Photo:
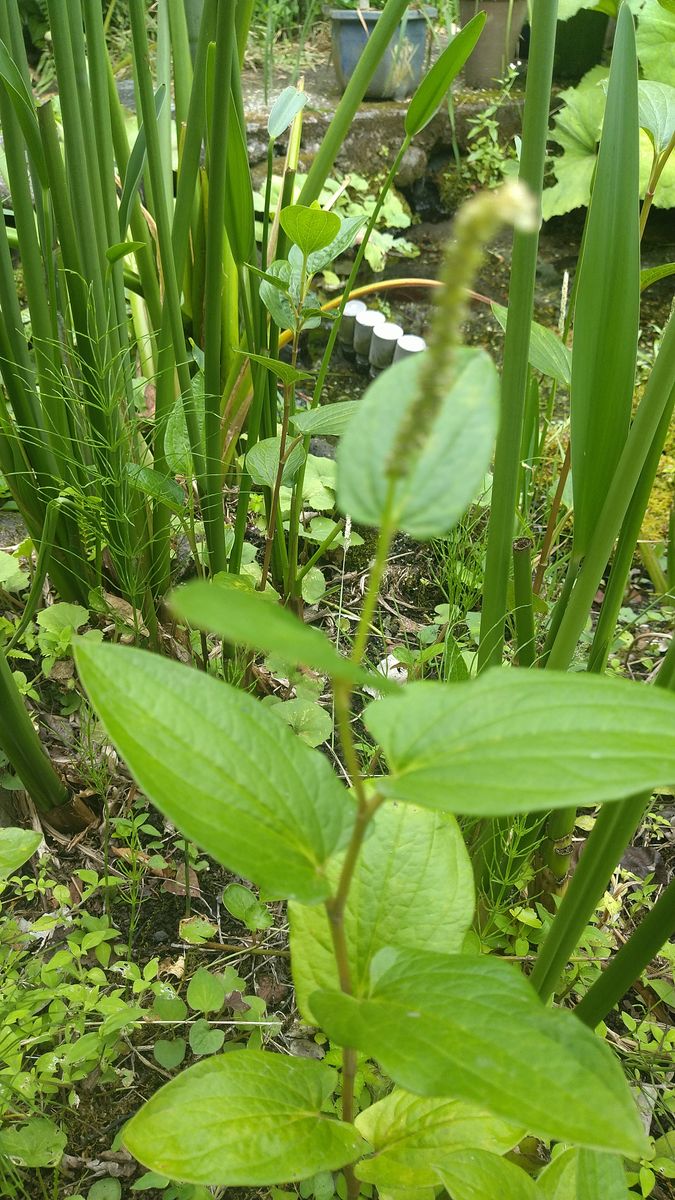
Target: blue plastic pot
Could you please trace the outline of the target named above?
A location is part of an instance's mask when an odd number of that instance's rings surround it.
[[[421,80],[425,65],[428,19],[436,16],[436,9],[425,7],[424,12],[409,12],[401,23],[396,34],[392,38],[366,93],[366,99],[399,100],[411,95]],[[339,84],[344,89],[354,71],[370,33],[381,15],[378,10],[331,10],[332,32],[332,57]]]

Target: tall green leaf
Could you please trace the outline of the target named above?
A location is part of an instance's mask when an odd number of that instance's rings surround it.
[[[131,152],[129,156],[119,208],[119,227],[121,240],[125,238],[130,218],[131,208],[139,187],[146,166],[147,150],[147,137],[143,124],[141,123]],[[166,93],[166,86],[161,83],[155,94],[155,113],[157,121],[159,121],[163,106]]]
[[[415,538],[424,539],[447,533],[479,490],[488,467],[496,431],[498,382],[495,367],[486,352],[462,348],[457,354],[453,382],[435,416],[425,445],[408,472],[396,481],[393,520],[398,527]],[[418,397],[418,382],[421,354],[397,363],[381,375],[367,390],[337,449],[338,507],[360,524],[378,526],[382,519],[389,488],[390,460],[401,428]]]
[[[639,315],[639,134],[635,37],[629,5],[623,4],[619,14],[613,52],[604,122],[579,274],[575,312],[571,386],[571,450],[575,517],[574,552],[578,559],[584,556],[627,436],[630,419],[636,361]]]
[[[299,91],[296,87],[288,86],[282,91],[270,110],[268,121],[268,133],[270,138],[275,140],[280,137],[291,124],[297,115],[303,108],[308,98],[307,94]]]
[[[642,1156],[648,1144],[636,1106],[621,1068],[609,1048],[568,1012],[544,1007],[521,972],[507,963],[484,957],[436,954],[426,951],[384,949],[372,960],[370,996],[358,999],[336,991],[319,991],[310,998],[311,1006],[331,1039],[374,1057],[399,1086],[423,1096],[452,1096],[480,1106],[508,1121],[521,1122],[534,1134],[628,1155]]]
[[[378,781],[379,791],[393,798],[445,811],[488,816],[592,805],[619,799],[675,778],[675,698],[671,693],[624,680],[575,674],[494,669],[474,682],[447,684],[425,682],[409,685],[402,694],[375,703],[366,710],[365,723],[383,750],[392,774]]]
[[[336,1170],[357,1158],[367,1147],[354,1127],[340,1122],[323,1109],[335,1086],[335,1073],[322,1063],[254,1050],[238,1050],[201,1061],[161,1088],[124,1128],[124,1144],[145,1166],[173,1179],[207,1185],[260,1187],[303,1179],[318,1172]]]
[[[356,995],[367,995],[372,957],[385,945],[421,947],[448,953],[460,950],[473,917],[474,901],[472,871],[462,836],[454,819],[412,808],[387,804],[376,813],[371,831],[360,854],[346,906],[344,924],[349,950],[352,984]],[[290,908],[292,969],[298,1007],[307,1021],[314,1023],[309,998],[315,990],[339,986],[328,918],[323,908],[293,904]],[[336,887],[342,864],[342,859],[330,863],[327,876]]]
[[[413,138],[431,121],[453,81],[475,48],[483,29],[486,18],[485,12],[477,12],[475,16],[456,34],[418,87],[408,105],[405,118],[405,132],[409,138]]]
[[[531,324],[528,360],[530,365],[543,374],[566,386],[570,384],[572,355],[570,351],[558,336],[551,330],[534,321]],[[491,306],[493,314],[504,331],[506,329],[508,309],[494,302]]]
[[[79,639],[74,652],[81,678],[107,732],[149,799],[186,835],[230,869],[250,879],[273,896],[293,897],[305,903],[319,902],[331,893],[323,866],[343,842],[352,820],[353,808],[349,793],[341,787],[323,756],[307,747],[248,694],[195,670],[144,651]]]

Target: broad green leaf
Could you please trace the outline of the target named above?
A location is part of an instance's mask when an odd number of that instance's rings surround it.
[[[506,815],[572,806],[585,807],[619,799],[675,779],[675,697],[664,689],[654,689],[626,680],[582,674],[495,669],[482,675],[476,682],[448,684],[425,682],[410,684],[403,692],[370,705],[365,713],[365,723],[385,753],[391,774],[378,781],[378,789],[389,797],[445,811],[484,816]]]
[[[245,924],[248,929],[256,931],[268,928],[273,924],[272,916],[267,906],[260,901],[249,888],[237,883],[231,883],[225,887],[222,896],[222,903],[231,916]]]
[[[75,652],[80,677],[111,739],[148,797],[181,831],[229,869],[260,885],[270,896],[298,898],[304,903],[318,902],[330,894],[323,866],[342,844],[353,818],[353,801],[338,782],[325,758],[307,747],[248,694],[186,666],[141,650],[79,639]]]
[[[666,263],[654,268],[647,268],[640,271],[640,290],[643,291],[653,283],[663,278],[665,278],[675,273],[675,263]]]
[[[416,136],[431,120],[437,111],[453,81],[470,56],[480,37],[486,18],[485,12],[477,12],[475,16],[458,32],[419,85],[408,105],[405,118],[405,131],[409,138]]]
[[[275,484],[279,466],[281,442],[279,437],[264,439],[256,443],[246,455],[246,467],[254,483],[272,488]],[[282,483],[286,486],[290,485],[297,472],[305,460],[305,452],[302,444],[298,443],[291,451],[284,464],[282,475]]]
[[[242,356],[264,367],[278,377],[285,385],[290,386],[309,377],[308,372],[297,370],[289,364],[268,356],[244,351],[236,351]]]
[[[296,317],[287,295],[277,286],[264,279],[260,285],[259,294],[261,300],[265,305],[275,323],[281,330],[294,328],[296,323]],[[267,274],[275,277],[281,281],[287,290],[290,284],[291,274],[290,265],[287,260],[276,260],[267,267]]]
[[[358,408],[359,401],[345,401],[325,405],[303,411],[296,412],[291,419],[294,427],[300,432],[307,434],[320,434],[336,436],[343,434]]]
[[[121,1200],[122,1196],[122,1192],[121,1185],[118,1179],[111,1177],[97,1180],[89,1189],[87,1195],[87,1200]]]
[[[660,4],[656,4],[647,0],[636,5],[638,11],[637,54],[645,76],[651,80],[671,84],[675,75],[675,42],[673,13]]]
[[[175,480],[163,475],[158,470],[127,461],[125,465],[129,482],[133,488],[153,500],[163,503],[173,512],[181,515],[185,506],[185,496],[182,488]]]
[[[544,189],[542,200],[543,215],[546,220],[588,204],[603,116],[605,108],[605,93],[601,84],[608,74],[605,68],[597,67],[588,73],[577,87],[563,90],[556,99],[562,106],[555,115],[551,137],[563,149],[563,156],[552,158],[552,169],[557,181],[556,185]]]
[[[240,1050],[203,1060],[160,1089],[124,1128],[124,1144],[142,1164],[173,1179],[209,1185],[259,1187],[305,1179],[319,1171],[333,1171],[355,1160],[367,1147],[356,1130],[322,1110],[336,1083],[334,1071],[319,1062],[254,1050]]]
[[[145,243],[140,241],[122,241],[108,247],[106,251],[106,258],[111,265],[117,262],[121,259],[144,248]]]
[[[639,154],[637,98],[637,68],[633,19],[627,6],[623,5],[618,16],[603,129],[577,284],[570,397],[571,413],[570,437],[574,503],[574,555],[584,556],[628,434],[634,385],[639,317],[640,234],[639,229]]]
[[[312,567],[303,576],[301,582],[301,595],[306,604],[313,605],[317,603],[324,595],[326,591],[326,581],[323,572],[317,567]]]
[[[334,460],[315,456],[310,453],[307,458],[303,486],[303,499],[309,507],[322,511],[333,509],[335,502],[336,476],[336,464]]]
[[[125,238],[129,223],[132,203],[138,191],[146,163],[147,143],[146,130],[141,123],[128,160],[118,214],[120,235],[121,239]],[[159,120],[166,94],[166,85],[162,83],[157,90],[154,99],[156,120]]]
[[[398,528],[420,540],[444,535],[451,529],[480,488],[491,457],[497,422],[498,379],[494,365],[485,351],[463,348],[457,352],[454,382],[444,398],[428,438],[410,471],[396,483],[394,498],[394,521]],[[382,519],[389,487],[388,465],[399,431],[417,397],[422,354],[398,362],[377,378],[360,400],[358,411],[341,439],[336,456],[338,475],[338,506],[360,524],[378,526]]]
[[[574,1148],[569,1148],[556,1156],[537,1178],[537,1186],[541,1200],[577,1200],[577,1171],[579,1151]]]
[[[521,1168],[495,1154],[479,1149],[467,1149],[450,1156],[439,1171],[439,1177],[452,1200],[487,1200],[493,1198],[501,1200],[537,1200],[538,1192],[535,1183]]]
[[[513,1148],[526,1133],[523,1127],[510,1124],[487,1113],[485,1109],[459,1100],[424,1099],[396,1087],[387,1097],[362,1111],[356,1119],[356,1127],[372,1148],[373,1154],[357,1163],[356,1174],[361,1180],[375,1184],[381,1191],[393,1187],[432,1187],[438,1183],[437,1169],[441,1169],[448,1158],[459,1150],[476,1149],[504,1153]]]
[[[7,591],[21,592],[29,585],[30,581],[28,573],[21,569],[18,558],[0,549],[0,586]]]
[[[579,1152],[577,1179],[577,1200],[629,1200],[629,1195],[626,1177],[621,1159],[617,1156],[582,1148]]]
[[[339,217],[340,227],[337,233],[332,239],[327,246],[310,254],[307,260],[307,270],[309,274],[313,275],[322,270],[340,256],[348,251],[354,242],[359,232],[367,222],[367,216],[358,216]],[[289,260],[293,263],[293,249],[289,255]]]
[[[9,876],[21,867],[35,852],[42,840],[42,835],[35,831],[12,827],[2,827],[0,831],[0,878]]]
[[[153,1047],[153,1055],[158,1063],[167,1070],[173,1070],[183,1062],[187,1049],[187,1041],[181,1037],[157,1039]]]
[[[206,1019],[199,1019],[190,1026],[189,1041],[191,1051],[198,1057],[215,1054],[221,1049],[224,1042],[225,1034],[223,1029],[211,1027]]]
[[[661,154],[667,147],[675,131],[675,87],[650,80],[639,80],[638,85],[638,102],[640,127],[646,131],[651,140],[657,154]]]
[[[171,593],[170,605],[176,614],[193,625],[215,633],[226,640],[266,654],[273,653],[294,664],[301,664],[345,682],[371,682],[374,677],[340,655],[329,640],[320,630],[306,625],[289,610],[280,606],[253,590],[219,583],[196,580]]]
[[[216,974],[203,967],[199,967],[190,980],[186,997],[189,1008],[206,1014],[219,1012],[225,1002],[225,985],[222,976]]]
[[[523,1123],[532,1134],[640,1157],[648,1143],[622,1069],[607,1046],[569,1012],[545,1008],[524,976],[514,967],[497,959],[386,948],[378,953],[371,964],[371,996],[358,999],[336,991],[319,991],[310,997],[311,1007],[330,1039],[372,1055],[399,1086],[423,1096],[452,1096],[483,1107],[508,1121]]]
[[[626,1179],[621,1160],[615,1156],[591,1150],[571,1148],[557,1156],[541,1174],[537,1181],[538,1193],[542,1200],[629,1200],[629,1196]]]
[[[560,338],[551,330],[533,321],[530,328],[529,361],[531,366],[545,375],[558,381],[566,386],[570,385],[572,354]],[[506,329],[508,308],[493,302],[491,306],[494,315],[503,330]]]
[[[329,713],[320,705],[310,700],[298,698],[270,705],[270,710],[274,716],[286,723],[301,740],[311,747],[318,747],[324,743],[330,738],[333,731],[333,721]]]
[[[17,1160],[26,1167],[32,1168],[57,1166],[60,1162],[67,1143],[66,1135],[50,1118],[34,1115],[29,1118],[26,1124],[19,1126],[6,1126],[0,1130],[0,1155],[6,1155]]]
[[[323,250],[337,237],[341,229],[341,218],[334,213],[325,211],[317,206],[291,205],[281,210],[280,217],[281,226],[293,244],[297,245],[305,257]]]
[[[77,630],[89,620],[89,612],[82,606],[65,602],[58,602],[39,611],[36,617],[37,625],[45,631],[58,635],[67,629]]]
[[[552,171],[557,181],[555,185],[545,188],[543,195],[543,214],[545,219],[568,212],[576,207],[588,206],[605,108],[607,68],[598,66],[589,71],[578,86],[561,92],[556,99],[561,105],[554,118],[551,137],[563,150],[563,155],[557,155],[550,160]],[[654,202],[656,207],[672,207],[675,202],[675,163],[671,155],[664,168],[657,187]],[[640,195],[644,197],[653,161],[653,145],[647,133],[640,134]],[[638,82],[638,95],[642,84]]]
[[[269,137],[273,139],[279,138],[292,123],[295,118],[305,105],[308,97],[306,93],[300,91],[295,87],[289,86],[282,91],[271,108],[267,125]]]
[[[384,946],[422,947],[449,954],[460,949],[473,918],[474,900],[472,871],[463,839],[454,819],[407,806],[385,805],[376,812],[370,834],[362,848],[349,894],[344,921],[350,955],[352,983],[356,996],[367,996],[372,958]],[[313,991],[339,986],[328,920],[324,909],[292,904],[289,909],[293,977],[298,1008],[309,1024],[317,1023],[309,1002]],[[342,863],[342,857],[328,864],[328,878],[336,887]]]
[[[182,1021],[186,1019],[188,1011],[184,1001],[170,988],[159,993],[154,999],[152,1009],[152,1015],[156,1016],[158,1020],[167,1022]]]
[[[191,381],[190,395],[186,399],[179,397],[169,415],[166,425],[164,437],[164,448],[168,466],[174,474],[190,477],[193,470],[191,445],[188,433],[185,415],[186,404],[192,405],[203,449],[205,412],[204,381],[203,369],[199,369]]]

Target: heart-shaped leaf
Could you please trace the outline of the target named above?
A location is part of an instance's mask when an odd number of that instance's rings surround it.
[[[336,214],[314,206],[292,205],[281,210],[280,223],[291,242],[297,246],[305,257],[322,250],[331,244],[341,231],[341,218]]]
[[[281,441],[279,437],[274,437],[261,440],[255,444],[246,456],[246,467],[254,483],[271,488],[275,486],[279,465],[280,457]],[[284,463],[282,474],[282,484],[289,487],[306,457],[302,444],[298,443],[290,451]]]

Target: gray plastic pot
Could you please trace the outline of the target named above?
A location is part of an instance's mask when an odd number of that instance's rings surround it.
[[[485,26],[476,46],[463,70],[465,82],[471,87],[492,88],[496,80],[504,77],[506,66],[514,59],[518,41],[527,12],[527,0],[512,0],[509,30],[509,0],[460,0],[460,20],[463,28],[478,11],[486,12]]]
[[[400,100],[412,94],[422,78],[425,66],[428,20],[436,16],[436,9],[425,6],[424,11],[408,12],[391,41],[369,85],[365,98],[383,100]],[[332,58],[339,84],[344,89],[354,70],[366,44],[367,38],[380,16],[377,10],[333,10],[331,11],[332,33]]]

